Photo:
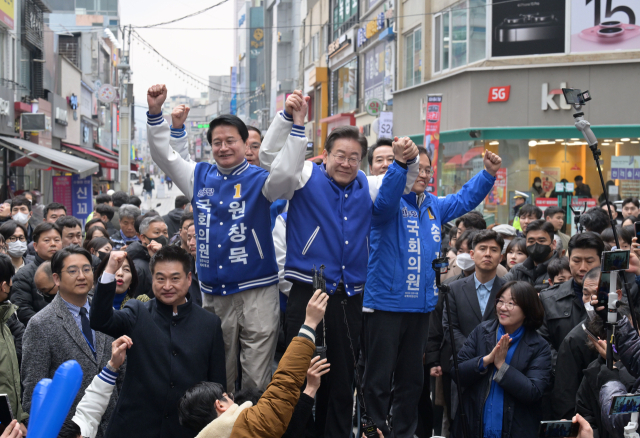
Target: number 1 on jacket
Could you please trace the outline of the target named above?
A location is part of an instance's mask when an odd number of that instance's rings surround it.
[[[241,184],[238,184],[234,186],[235,190],[235,194],[233,198],[236,199],[241,198]]]

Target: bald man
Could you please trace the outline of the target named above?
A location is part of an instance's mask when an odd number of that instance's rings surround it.
[[[55,284],[53,279],[50,261],[44,261],[38,268],[35,273],[34,280],[37,290],[43,297],[47,304],[49,304],[58,292],[58,286]]]

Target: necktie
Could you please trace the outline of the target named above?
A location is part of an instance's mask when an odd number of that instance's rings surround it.
[[[80,310],[80,314],[82,330],[87,340],[93,348],[94,342],[93,336],[89,320],[87,316],[87,310],[83,306]]]

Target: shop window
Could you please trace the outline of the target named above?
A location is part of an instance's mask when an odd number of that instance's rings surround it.
[[[357,77],[357,58],[332,72],[332,114],[344,113],[357,110],[357,92],[358,88]]]
[[[416,30],[405,36],[405,87],[410,87],[419,84],[421,81],[422,66],[421,47],[421,29],[416,29]]]
[[[333,40],[334,40],[351,27],[357,23],[358,13],[358,0],[335,0],[333,10]]]
[[[434,32],[433,45],[434,60],[433,64],[434,73],[445,71],[451,68],[457,68],[486,58],[486,29],[487,25],[486,8],[486,0],[466,0],[455,5],[448,10],[434,16]]]

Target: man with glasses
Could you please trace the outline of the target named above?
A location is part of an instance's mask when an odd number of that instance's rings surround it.
[[[53,378],[55,372],[60,365],[69,360],[76,360],[82,368],[83,376],[81,386],[66,419],[72,419],[77,404],[95,376],[100,373],[110,360],[113,339],[103,333],[92,330],[89,322],[91,307],[87,295],[94,285],[91,254],[83,248],[72,246],[56,252],[51,261],[51,268],[54,281],[59,290],[51,304],[32,318],[25,331],[23,339],[23,354],[21,372],[24,389],[23,407],[26,413],[30,411],[33,391],[37,383],[44,378]],[[111,397],[101,425],[101,430],[97,437],[104,436],[107,423],[115,406],[118,394],[116,389]]]
[[[51,260],[55,253],[62,248],[62,242],[60,230],[56,225],[47,222],[43,222],[34,229],[33,236],[34,240],[35,258],[23,268],[14,276],[11,297],[11,301],[18,306],[18,317],[22,323],[26,326],[30,319],[38,312],[45,308],[51,300],[47,301],[38,291],[35,281],[35,274],[38,267],[46,261]]]
[[[432,164],[426,149],[420,147],[419,173],[411,192],[403,195],[401,186],[388,190],[381,189],[377,199],[386,209],[374,208],[371,223],[371,250],[364,295],[364,331],[366,363],[375,365],[366,367],[364,377],[364,396],[370,414],[384,435],[390,433],[385,421],[388,414],[392,383],[396,395],[393,399],[394,437],[412,437],[417,427],[418,405],[424,382],[423,357],[427,339],[430,315],[439,301],[432,261],[439,256],[441,250],[442,224],[469,212],[483,200],[493,187],[496,174],[501,165],[501,158],[486,150],[483,158],[485,169],[465,184],[458,193],[439,198],[426,191],[432,173]],[[493,281],[500,261],[503,241],[496,232],[485,232],[474,237],[475,258],[476,274],[462,281],[472,285],[474,297],[477,289],[482,289],[484,299],[479,306],[480,314],[484,313],[489,294],[497,291]]]
[[[277,142],[289,142],[280,164],[286,169],[283,175],[275,178],[259,167],[250,165],[245,158],[246,145],[249,135],[246,125],[235,115],[221,115],[212,121],[207,132],[207,139],[211,145],[215,165],[205,162],[195,163],[175,151],[184,151],[187,138],[184,127],[189,111],[188,107],[180,105],[173,109],[171,130],[162,116],[162,106],[168,94],[165,85],[156,85],[149,88],[147,97],[149,108],[147,125],[149,144],[156,163],[192,202],[197,240],[197,270],[203,297],[203,307],[221,318],[226,353],[227,391],[233,391],[238,373],[237,360],[239,356],[242,368],[242,387],[265,390],[271,379],[273,359],[276,347],[279,321],[278,272],[269,218],[271,203],[281,197],[272,195],[295,186],[297,168],[302,166],[306,149],[306,142],[303,135],[294,136],[284,132]]]
[[[248,133],[248,137],[245,143],[246,147],[245,154],[246,161],[255,166],[260,166],[259,156],[259,152],[262,142],[262,136],[261,131],[257,128],[253,126],[247,125]]]
[[[320,334],[317,345],[327,344],[327,360],[331,365],[331,372],[324,376],[318,393],[315,423],[321,437],[344,438],[351,436],[353,360],[345,319],[345,313],[352,344],[357,345],[362,323],[362,295],[367,274],[371,215],[374,210],[386,211],[393,200],[377,197],[386,191],[398,191],[400,195],[409,192],[418,173],[417,148],[408,138],[397,139],[394,148],[396,163],[383,175],[368,177],[360,170],[360,163],[367,153],[367,141],[355,126],[342,126],[333,130],[325,142],[323,164],[317,165],[304,159],[306,144],[303,125],[307,111],[307,98],[298,90],[287,98],[285,109],[272,122],[260,152],[261,166],[271,172],[271,179],[283,178],[290,170],[281,165],[293,154],[286,149],[294,136],[302,138],[295,153],[298,160],[294,182],[276,195],[280,198],[288,200],[285,278],[292,282],[285,320],[285,337],[288,345],[298,332],[304,321],[307,304],[313,294],[313,269],[324,265],[327,293],[331,295],[323,322],[324,328],[317,333],[326,333],[326,340]]]

